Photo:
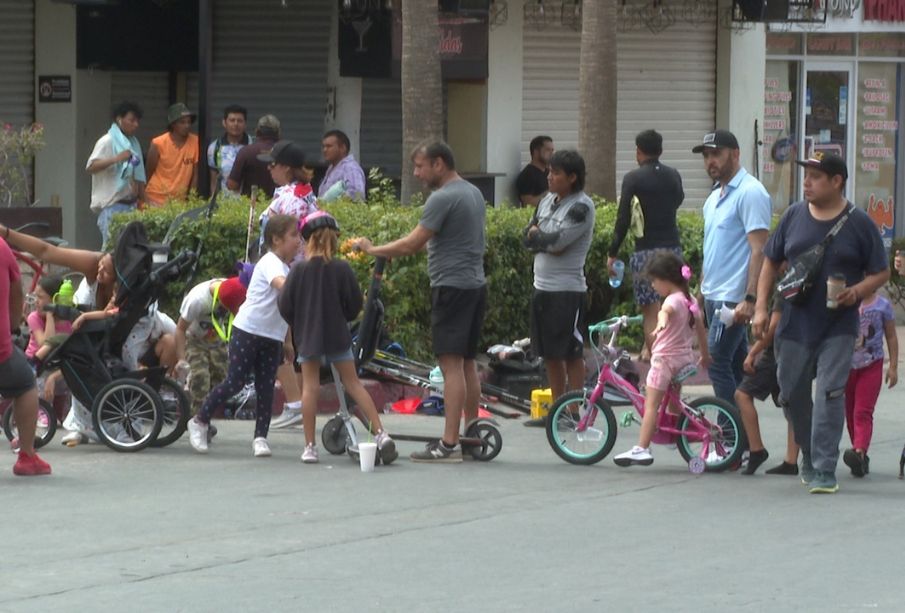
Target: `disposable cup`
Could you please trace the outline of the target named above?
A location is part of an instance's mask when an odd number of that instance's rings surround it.
[[[718,312],[718,316],[720,321],[727,327],[734,325],[734,317],[735,313],[734,309],[727,307],[724,303]]]
[[[373,472],[375,468],[375,464],[377,451],[377,444],[373,442],[360,442],[358,446],[359,450],[360,466],[362,472]]]

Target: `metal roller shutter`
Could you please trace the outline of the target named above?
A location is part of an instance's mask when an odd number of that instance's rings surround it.
[[[33,123],[34,117],[34,3],[20,0],[0,0],[0,59],[0,85],[0,123],[9,123],[17,127]]]
[[[711,182],[704,172],[700,158],[690,152],[704,133],[712,129],[715,119],[716,71],[716,20],[705,25],[692,25],[680,21],[656,35],[644,30],[620,32],[618,36],[617,183],[628,170],[636,168],[634,138],[642,129],[653,128],[664,134],[664,162],[677,168],[682,176],[686,194],[685,207],[700,207],[710,191]],[[568,28],[550,26],[540,31],[526,29],[524,33],[522,152],[524,164],[529,160],[528,146],[531,138],[539,134],[550,134],[558,148],[576,147],[578,142],[578,98],[580,34]]]
[[[380,167],[386,176],[397,176],[401,175],[402,144],[401,82],[396,79],[377,79],[365,78],[362,83],[362,110],[361,114],[360,143],[361,153],[357,156],[364,168]]]
[[[220,133],[221,109],[230,104],[240,104],[248,108],[250,132],[261,115],[272,113],[280,119],[283,137],[297,141],[313,158],[320,149],[320,140],[324,129],[327,83],[327,66],[332,8],[331,0],[293,0],[282,5],[276,1],[265,3],[242,0],[215,0],[213,8],[213,60],[210,96],[211,112],[211,135]]]
[[[143,117],[136,135],[141,144],[143,151],[147,154],[151,139],[167,130],[167,111],[169,99],[168,73],[161,72],[114,71],[111,74],[111,107],[125,100],[137,103],[143,111]]]

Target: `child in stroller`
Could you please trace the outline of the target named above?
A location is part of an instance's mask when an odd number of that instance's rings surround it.
[[[195,255],[185,250],[168,261],[166,246],[150,244],[141,222],[131,222],[122,230],[113,259],[113,267],[117,285],[112,302],[106,309],[86,316],[69,307],[51,306],[57,316],[72,319],[81,315],[82,321],[64,341],[50,353],[40,366],[39,371],[59,368],[74,397],[86,407],[91,407],[91,415],[95,432],[104,443],[118,451],[138,451],[153,443],[163,428],[165,406],[160,394],[165,368],[161,366],[130,371],[122,361],[122,349],[134,327],[149,311],[167,284],[179,278],[193,263]]]

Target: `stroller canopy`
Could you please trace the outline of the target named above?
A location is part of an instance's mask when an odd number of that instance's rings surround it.
[[[152,268],[152,250],[143,223],[139,221],[134,221],[126,225],[119,236],[113,256],[116,278],[118,285],[115,303],[119,308],[125,302],[142,283],[147,280]]]

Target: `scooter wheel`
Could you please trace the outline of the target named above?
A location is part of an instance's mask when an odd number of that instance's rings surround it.
[[[322,430],[322,442],[326,450],[333,455],[341,455],[346,453],[347,448],[351,443],[350,439],[346,430],[344,420],[340,415],[336,415],[325,424]]]
[[[501,451],[503,442],[501,433],[497,427],[491,423],[484,421],[479,421],[470,425],[465,433],[466,438],[480,439],[480,444],[471,446],[469,450],[473,458],[480,461],[489,461],[495,458]]]

